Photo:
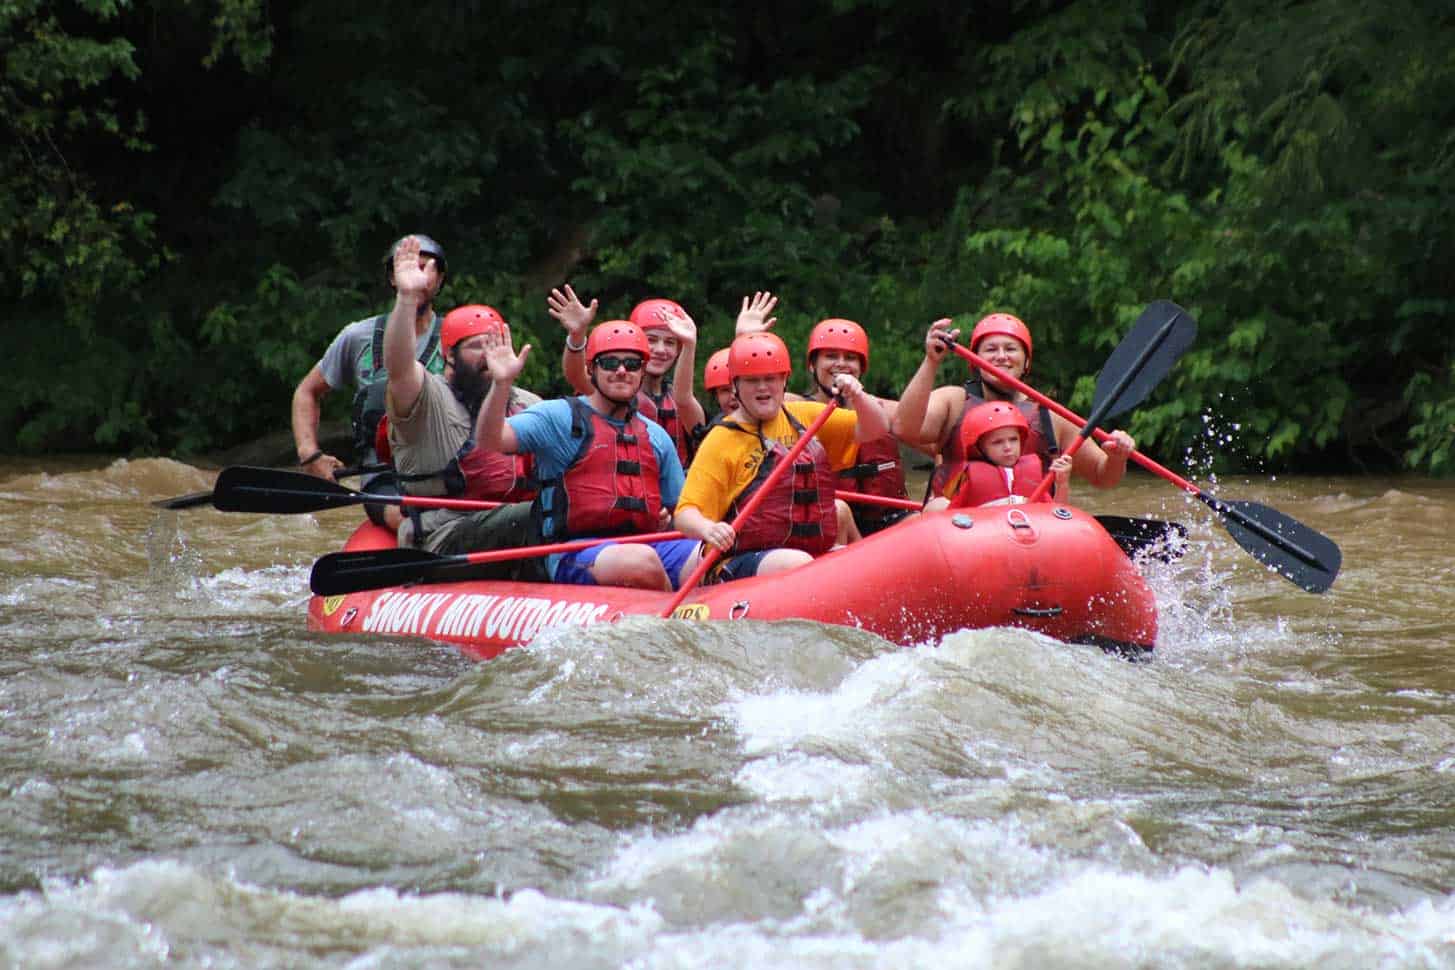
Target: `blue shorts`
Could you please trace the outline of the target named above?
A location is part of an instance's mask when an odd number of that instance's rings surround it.
[[[720,559],[709,571],[704,581],[705,584],[724,582],[755,576],[763,560],[773,549],[742,553]]]
[[[578,585],[597,585],[589,569],[603,550],[618,543],[614,540],[604,540],[598,544],[578,552],[561,555],[554,563],[554,582]],[[640,544],[649,546],[655,551],[674,589],[678,586],[682,578],[680,574],[685,563],[700,544],[696,539],[679,539]]]

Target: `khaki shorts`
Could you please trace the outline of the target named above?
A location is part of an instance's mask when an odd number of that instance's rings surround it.
[[[424,550],[440,555],[448,555],[525,547],[543,543],[536,520],[532,513],[532,502],[520,502],[465,515],[441,525],[430,532],[423,544]],[[462,566],[458,575],[451,569],[449,579],[492,579],[549,582],[544,555],[493,563]]]

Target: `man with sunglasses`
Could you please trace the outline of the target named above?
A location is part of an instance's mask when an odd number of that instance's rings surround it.
[[[608,321],[597,326],[587,339],[584,353],[590,394],[543,402],[506,418],[510,389],[528,357],[529,344],[517,354],[500,335],[485,335],[487,359],[494,381],[482,409],[478,430],[482,446],[509,454],[530,453],[542,486],[535,505],[540,534],[547,541],[601,537],[605,541],[580,552],[547,557],[547,570],[556,582],[671,590],[696,563],[698,543],[687,539],[644,543],[615,543],[609,537],[666,530],[685,477],[674,441],[660,425],[637,414],[635,404],[651,349],[644,331],[630,321]]]

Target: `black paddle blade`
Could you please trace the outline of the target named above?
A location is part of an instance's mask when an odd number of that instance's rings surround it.
[[[209,490],[154,501],[150,503],[154,508],[169,510],[181,510],[211,504],[213,497],[213,491]]]
[[[1222,518],[1224,525],[1235,540],[1257,560],[1308,592],[1323,593],[1333,584],[1341,565],[1342,553],[1338,546],[1327,537],[1279,511],[1252,501],[1224,501],[1200,492],[1199,497]]]
[[[305,513],[361,503],[368,500],[367,496],[326,480],[302,473],[250,466],[229,466],[221,471],[212,492],[212,502],[215,508],[224,511],[288,514]]]
[[[1167,300],[1156,300],[1147,307],[1108,359],[1098,376],[1092,410],[1100,415],[1098,422],[1126,412],[1143,401],[1168,373],[1196,338],[1197,324],[1179,305]],[[1155,343],[1155,349],[1142,361],[1143,352]],[[1118,387],[1130,373],[1130,378],[1119,392]]]
[[[430,578],[451,567],[470,564],[465,556],[441,556],[411,548],[390,549],[334,553],[325,555],[315,562],[310,574],[310,588],[316,595],[329,596],[418,582]]]
[[[213,490],[207,490],[160,500],[153,501],[151,505],[159,509],[174,510],[186,509],[213,504],[214,494]],[[334,479],[379,473],[391,470],[392,466],[388,464],[371,464],[367,465],[339,468],[334,473]]]
[[[1110,515],[1095,515],[1096,519],[1131,559],[1146,551],[1150,557],[1169,563],[1181,558],[1185,550],[1187,530],[1181,523]]]

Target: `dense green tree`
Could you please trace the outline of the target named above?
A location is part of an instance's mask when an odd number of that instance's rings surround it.
[[[88,448],[194,455],[285,426],[290,389],[343,324],[388,306],[379,258],[400,231],[425,230],[446,244],[452,271],[440,303],[491,302],[536,346],[525,381],[558,390],[559,331],[544,313],[544,292],[567,278],[616,317],[645,295],[673,295],[698,316],[706,351],[727,341],[739,299],[760,288],[781,294],[780,329],[792,344],[821,316],[853,316],[875,335],[871,385],[891,394],[915,367],[928,321],[1004,308],[1023,314],[1037,332],[1036,382],[1068,402],[1085,407],[1098,366],[1145,303],[1165,295],[1187,306],[1201,323],[1199,343],[1130,426],[1148,446],[1183,447],[1214,430],[1223,467],[1398,467],[1455,472],[1455,370],[1450,337],[1455,16],[1445,2],[1412,0],[1370,9],[1345,0],[1157,4],[1118,0],[980,6],[808,0],[762,9],[661,3],[570,9],[533,0],[428,2],[407,9],[319,0],[276,6],[253,0],[27,3],[1,3],[0,229],[8,343],[0,431],[17,449]]]

